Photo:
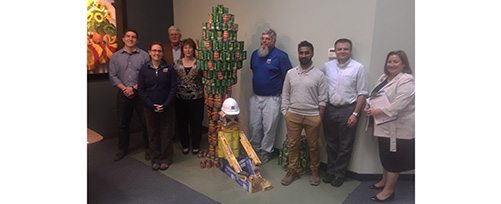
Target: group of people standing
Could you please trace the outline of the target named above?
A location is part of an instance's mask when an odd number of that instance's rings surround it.
[[[120,161],[128,152],[130,123],[134,109],[139,117],[142,128],[145,147],[145,160],[151,160],[152,170],[167,170],[173,161],[173,141],[176,134],[181,142],[184,154],[188,154],[191,146],[193,155],[199,152],[202,131],[203,111],[203,93],[201,77],[202,73],[196,66],[195,50],[196,46],[194,41],[189,38],[182,41],[180,30],[174,26],[168,28],[169,42],[164,44],[157,42],[151,43],[147,53],[137,47],[138,33],[134,30],[130,29],[126,31],[122,39],[124,47],[112,55],[109,65],[109,76],[113,86],[118,89],[117,100],[120,124],[120,130],[118,151],[114,158],[115,161]]]
[[[303,41],[298,44],[298,54],[299,66],[292,68],[287,53],[275,47],[277,33],[270,29],[262,34],[260,47],[251,55],[251,68],[253,72],[253,95],[250,100],[250,120],[251,142],[261,155],[265,162],[269,161],[277,131],[277,123],[280,112],[284,115],[287,131],[288,163],[287,174],[281,179],[281,184],[287,186],[299,178],[299,150],[301,134],[304,129],[309,154],[311,174],[309,180],[310,184],[316,186],[320,184],[320,176],[318,171],[320,160],[318,148],[319,131],[322,123],[327,147],[327,169],[322,181],[338,188],[345,182],[347,168],[350,160],[356,134],[356,129],[363,110],[369,118],[369,123],[374,131],[374,136],[378,137],[380,156],[384,170],[383,178],[368,188],[383,190],[370,199],[374,201],[386,201],[394,198],[395,185],[401,172],[414,169],[414,80],[407,56],[404,51],[393,51],[388,53],[382,75],[369,95],[366,72],[363,65],[352,58],[352,41],[345,38],[338,39],[335,44],[336,59],[326,62],[322,68],[316,68],[313,64],[314,47],[309,41]],[[386,103],[371,101],[382,101],[382,97]]]
[[[370,93],[366,73],[363,65],[352,58],[352,41],[345,38],[338,39],[335,43],[336,59],[326,62],[323,67],[317,68],[313,65],[314,47],[309,41],[303,41],[298,44],[298,55],[299,65],[293,68],[287,53],[275,47],[277,36],[275,30],[269,29],[262,33],[259,48],[252,53],[250,65],[253,74],[252,79],[253,94],[249,101],[249,110],[250,142],[264,163],[272,159],[273,147],[277,133],[277,126],[281,113],[285,118],[288,141],[288,170],[281,183],[287,186],[299,178],[299,149],[301,134],[304,128],[310,159],[311,173],[309,183],[315,186],[320,184],[318,139],[322,123],[327,147],[327,169],[322,181],[338,188],[344,183],[352,151],[359,118],[364,111],[369,118],[369,125],[373,126],[374,134],[378,139],[380,156],[384,170],[382,179],[369,187],[383,190],[370,199],[377,201],[385,201],[393,198],[396,183],[400,172],[414,169],[414,80],[406,54],[402,51],[391,51],[387,56],[383,73]],[[191,146],[194,155],[199,152],[204,106],[204,96],[200,70],[196,68],[195,43],[191,38],[181,40],[181,34],[178,28],[172,26],[168,28],[169,36],[169,43],[163,44],[156,42],[150,45],[148,53],[136,47],[138,36],[135,30],[127,30],[123,37],[124,47],[113,54],[109,66],[109,74],[112,85],[118,89],[117,101],[120,118],[119,152],[115,156],[114,161],[122,159],[127,153],[129,138],[129,128],[132,114],[135,109],[141,120],[146,151],[145,160],[151,160],[153,170],[166,170],[172,162],[174,129],[178,129],[177,133],[181,142],[183,154],[188,154]],[[371,103],[371,101],[381,101],[379,97],[384,97],[386,103]],[[382,117],[388,119],[381,122]]]

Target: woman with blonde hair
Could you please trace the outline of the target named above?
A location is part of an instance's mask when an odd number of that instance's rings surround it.
[[[395,185],[401,172],[415,169],[415,163],[415,87],[414,80],[407,56],[404,51],[399,50],[389,52],[387,56],[383,75],[378,79],[377,84],[372,91],[364,110],[370,118],[370,124],[374,126],[374,134],[378,139],[380,160],[384,169],[382,178],[376,183],[368,187],[372,189],[382,189],[382,191],[372,197],[372,201],[382,202],[394,199],[395,193]]]

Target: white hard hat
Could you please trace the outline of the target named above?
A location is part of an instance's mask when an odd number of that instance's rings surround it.
[[[223,102],[221,110],[227,115],[238,115],[240,111],[239,108],[238,104],[235,99],[231,98],[228,98]]]

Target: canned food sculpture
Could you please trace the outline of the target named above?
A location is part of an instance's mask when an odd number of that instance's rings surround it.
[[[240,109],[237,102],[232,98],[227,98],[223,103],[219,114],[218,147],[217,145],[218,157],[220,158],[222,170],[231,178],[248,192],[254,193],[255,192],[269,190],[273,188],[271,182],[263,178],[258,167],[262,163],[242,130],[240,130],[238,116],[240,112]],[[238,160],[241,143],[245,153],[240,154],[242,159]]]
[[[218,127],[217,122],[220,119],[218,113],[221,109],[222,102],[231,94],[231,86],[237,83],[237,70],[242,68],[243,60],[246,60],[247,53],[244,49],[244,41],[237,41],[237,37],[238,25],[234,23],[235,21],[234,15],[229,13],[229,9],[222,5],[212,6],[212,12],[208,14],[208,21],[202,24],[202,39],[197,41],[197,65],[203,72],[202,82],[204,85],[205,103],[207,107],[208,115],[208,136],[209,146],[208,153],[210,157],[216,157],[217,153],[218,135],[217,131]]]

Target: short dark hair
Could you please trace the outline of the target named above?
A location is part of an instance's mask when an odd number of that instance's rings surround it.
[[[152,42],[149,47],[149,50],[153,49],[152,48],[152,46],[157,45],[159,45],[162,49],[162,51],[164,51],[164,47],[163,47],[162,43],[158,42]]]
[[[136,34],[136,39],[139,39],[139,36],[136,30],[131,28],[127,28],[123,35],[124,38],[127,32],[132,32]]]
[[[182,42],[181,49],[186,45],[188,45],[192,47],[194,51],[193,57],[194,55],[195,57],[196,48],[197,50],[196,44],[194,40],[190,38],[189,38],[182,40]],[[184,52],[181,50],[181,54],[180,58],[184,58]]]
[[[312,53],[314,52],[314,48],[312,44],[309,42],[305,40],[303,41],[301,41],[298,45],[298,52],[300,48],[303,47],[307,47],[311,49]]]
[[[401,61],[404,65],[404,67],[402,71],[404,73],[412,74],[412,71],[410,67],[408,58],[405,52],[401,50],[396,50],[388,53],[386,58],[384,68],[384,72],[385,74],[389,74],[389,72],[387,70],[387,62],[389,58],[391,55],[395,55],[399,57]]]
[[[352,41],[346,38],[343,38],[336,40],[334,47],[339,43],[349,43],[350,45],[350,49],[354,48],[353,47],[352,45]]]

